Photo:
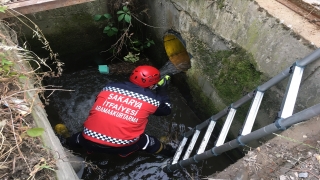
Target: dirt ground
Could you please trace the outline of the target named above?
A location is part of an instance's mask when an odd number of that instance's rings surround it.
[[[0,172],[0,180],[19,179],[37,180],[44,179],[55,179],[56,160],[53,156],[53,152],[48,147],[44,146],[41,136],[45,130],[37,127],[33,118],[30,114],[35,102],[35,97],[28,96],[26,92],[43,92],[41,80],[46,73],[35,73],[31,70],[25,68],[24,63],[31,59],[36,60],[35,56],[30,51],[17,47],[17,39],[16,32],[10,28],[6,22],[2,21],[0,23],[0,83]],[[32,89],[28,79],[38,79],[32,82]],[[22,81],[26,82],[23,85]]]
[[[312,119],[298,124],[297,124],[282,132],[276,133],[274,138],[261,146],[247,152],[246,156],[230,166],[222,172],[219,172],[211,176],[212,179],[221,179],[262,180],[260,179],[268,180],[272,179],[277,180],[296,180],[300,179],[313,180],[320,180],[320,120],[319,116]]]
[[[222,172],[218,172],[207,178],[209,179],[214,179],[261,180],[259,179],[268,180],[272,179],[277,180],[296,180],[300,179],[313,180],[320,180],[320,120],[318,116],[308,121],[303,122],[293,126],[282,133],[275,134],[273,139],[262,145],[247,152],[246,157],[231,165]],[[294,31],[320,48],[320,24],[319,26],[320,19],[311,20],[318,17],[313,16],[310,12],[316,10],[305,11],[292,4],[287,0],[256,0],[257,3],[269,13],[280,20]]]
[[[292,3],[288,0],[255,0],[263,9],[267,10],[268,13],[277,18],[282,22],[289,27],[295,32],[303,37],[310,42],[320,48],[320,17],[316,16],[316,14],[320,14],[320,10],[315,7],[320,7],[320,1],[318,1],[317,5],[315,4],[312,9],[307,10],[299,8],[299,7]],[[316,10],[319,13],[315,13]]]
[[[36,127],[32,116],[28,114],[22,115],[17,109],[19,105],[12,103],[8,98],[15,93],[23,91],[16,86],[9,79],[3,82],[0,76],[0,83],[1,105],[0,112],[0,180],[17,179],[55,179],[55,159],[54,159],[51,151],[42,145],[43,143],[40,137],[32,137],[27,134],[27,130]],[[23,93],[14,96],[15,98],[23,100],[24,98]],[[9,106],[3,105],[8,103]]]

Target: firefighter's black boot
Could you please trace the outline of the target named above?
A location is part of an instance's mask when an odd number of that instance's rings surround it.
[[[159,154],[169,157],[173,157],[176,151],[176,149],[175,149],[171,146],[170,145],[161,143],[161,146],[162,148],[158,154]]]

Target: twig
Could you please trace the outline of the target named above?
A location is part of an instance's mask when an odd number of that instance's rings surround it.
[[[211,3],[205,8],[207,8],[212,5],[215,1],[209,1],[207,1]]]
[[[15,147],[12,147],[6,152],[0,156],[0,159],[3,159],[4,156],[11,153],[13,150],[17,148],[17,146],[21,144],[20,142],[19,144],[14,146]],[[6,161],[5,159],[4,163]],[[7,156],[7,158],[8,158],[8,157]]]
[[[135,16],[132,14],[130,15],[133,17],[139,22],[146,26],[153,28],[157,28],[168,29],[168,27],[158,27],[149,25],[145,23],[140,20]]]
[[[13,165],[12,172],[13,174],[15,171],[15,166],[16,160],[16,156],[14,156],[12,164],[13,164],[12,167]]]
[[[43,44],[44,44],[44,48],[50,52],[50,58],[53,59],[55,64],[57,65],[58,75],[61,75],[63,70],[62,69],[61,67],[65,64],[64,63],[57,59],[58,54],[53,52],[53,51],[50,46],[49,43],[43,34],[40,28],[31,20],[23,14],[20,13],[20,12],[13,10],[15,9],[11,9],[7,11],[14,16],[22,23],[27,27],[33,31],[35,37],[36,36],[37,36],[39,41]],[[25,18],[34,25],[35,29],[34,29],[31,27],[26,23],[14,14],[15,13],[16,13],[20,16],[24,17]],[[50,70],[51,71],[53,70],[45,63],[44,63]],[[41,58],[40,60],[42,60]]]
[[[5,140],[5,136],[3,136],[2,132],[5,126],[5,125],[1,128],[0,133],[2,141],[0,146],[0,150],[1,150]],[[5,121],[7,120],[3,120],[1,121]]]
[[[10,82],[4,82],[0,102],[5,101],[9,98],[28,92],[35,91],[31,97],[32,104],[31,107],[35,104],[37,95],[43,95],[44,90],[52,90],[53,92],[57,90],[66,91],[74,91],[70,90],[49,88],[47,89],[41,84],[44,77],[49,76],[54,76],[54,73],[46,63],[47,58],[43,59],[38,56],[33,52],[26,49],[26,46],[20,47],[17,43],[16,32],[8,26],[5,21],[1,21],[5,30],[4,33],[0,33],[0,37],[2,40],[0,44],[0,49],[8,60],[13,62],[17,67],[12,71],[17,73],[18,75],[13,75]],[[19,159],[22,158],[24,162],[22,166],[26,172],[26,173],[31,172],[31,162],[28,158],[29,154],[25,150],[25,145],[32,150],[32,148],[37,148],[34,143],[30,144],[25,143],[20,135],[24,130],[21,124],[26,124],[30,126],[23,118],[15,114],[9,106],[5,113],[4,109],[0,109],[1,116],[4,116],[3,120],[10,117],[11,121],[0,128],[0,158],[1,160],[0,165],[6,165],[5,168],[10,167],[13,173],[16,173],[17,164],[21,165]],[[37,37],[40,42],[44,44],[44,48],[50,52],[50,58],[53,59],[55,64],[57,64],[58,76],[62,71],[61,67],[63,64],[57,58],[57,54],[53,53],[52,49],[50,48],[49,43],[44,36],[38,26],[25,16],[17,12],[15,13],[24,17],[36,27],[33,28],[25,22],[18,17],[16,18],[33,31],[34,37]],[[23,82],[23,88],[19,79],[18,79],[20,75],[28,75],[28,79],[32,77],[28,74],[31,74],[34,81],[27,80]],[[40,73],[36,72],[42,65],[48,67],[50,71]],[[11,171],[10,173],[5,173],[1,175],[0,179],[12,177]],[[30,63],[37,65],[33,70]],[[9,83],[13,85],[14,89],[9,88]],[[10,92],[10,96],[5,96],[5,95]],[[29,179],[35,179],[35,175]],[[9,10],[8,12],[14,12],[14,10]],[[25,66],[25,64],[29,64],[31,66]],[[48,156],[53,155],[49,153]],[[17,86],[18,90],[15,90]]]
[[[3,176],[4,178],[8,173],[3,174],[5,175],[0,176],[0,180]]]
[[[10,117],[11,115],[12,129],[12,130],[16,144],[18,144],[18,142],[15,132],[14,124],[13,119],[11,108],[9,108],[9,110],[11,113]],[[31,170],[28,163],[27,162],[27,161],[21,151],[18,145],[17,147],[18,151],[20,155],[21,156],[22,156],[30,172],[31,172]]]
[[[183,169],[183,172],[186,173],[187,177],[188,175],[190,179],[193,180],[195,179],[190,175],[186,169]]]
[[[111,46],[112,47],[106,50],[101,52],[106,52],[110,50],[111,48],[118,47],[122,47],[124,40],[128,33],[129,29],[132,25],[131,22],[128,27],[118,40]],[[116,55],[117,54],[120,52],[121,48],[118,48]]]

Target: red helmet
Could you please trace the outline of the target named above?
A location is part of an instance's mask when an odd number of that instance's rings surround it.
[[[160,80],[160,74],[159,70],[154,67],[146,65],[142,65],[144,66],[139,66],[133,70],[133,71],[129,79],[131,82],[137,85],[145,88],[155,84],[159,82]]]

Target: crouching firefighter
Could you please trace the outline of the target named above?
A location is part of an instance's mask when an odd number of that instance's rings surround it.
[[[157,84],[160,80],[160,71],[152,66],[145,65],[135,68],[129,78],[130,81],[126,82],[109,83],[97,96],[89,115],[84,123],[84,127],[83,131],[73,135],[66,139],[70,147],[81,147],[86,149],[90,153],[99,153],[118,154],[123,158],[137,151],[143,151],[154,154],[161,154],[169,157],[174,155],[175,151],[170,145],[166,145],[162,143],[155,137],[144,133],[148,120],[149,115],[164,116],[171,114],[170,101],[166,91],[169,83],[168,76],[161,80],[161,85]],[[154,91],[152,90],[156,85],[157,87]]]

